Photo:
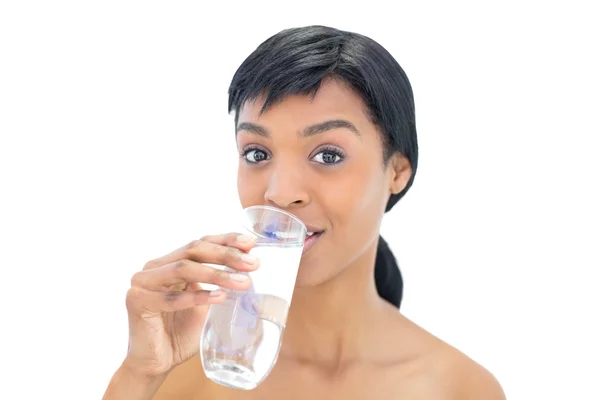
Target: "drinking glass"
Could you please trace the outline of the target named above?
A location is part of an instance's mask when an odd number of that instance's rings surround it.
[[[227,298],[223,303],[211,305],[200,339],[200,350],[203,368],[207,377],[217,383],[233,388],[251,390],[258,386],[269,374],[277,360],[305,240],[307,229],[303,222],[293,215],[278,208],[266,206],[251,206],[242,211],[242,225],[246,233],[256,237],[256,246],[249,252],[260,259],[260,267],[255,271],[247,273],[252,281],[252,285],[248,291],[237,291],[226,289]]]

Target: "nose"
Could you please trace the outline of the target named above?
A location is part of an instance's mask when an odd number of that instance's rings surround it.
[[[301,207],[307,205],[310,201],[310,197],[306,189],[301,170],[298,166],[290,165],[275,165],[268,179],[268,184],[264,196],[265,203],[284,209]]]

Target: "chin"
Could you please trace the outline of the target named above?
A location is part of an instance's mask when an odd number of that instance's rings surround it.
[[[303,260],[300,265],[297,276],[295,286],[297,288],[306,288],[318,286],[330,280],[336,276],[336,272],[331,270],[331,264],[326,265],[318,265],[319,263],[311,262],[307,260]]]

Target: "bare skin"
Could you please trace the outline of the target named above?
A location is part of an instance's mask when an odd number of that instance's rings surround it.
[[[268,399],[477,399],[500,400],[505,398],[500,385],[490,373],[465,355],[414,324],[378,295],[374,280],[373,269],[381,220],[390,194],[401,192],[412,174],[408,161],[399,152],[384,166],[381,135],[372,122],[360,97],[334,79],[324,82],[315,97],[291,96],[259,115],[262,99],[245,104],[239,115],[237,142],[240,158],[238,174],[238,192],[243,206],[267,204],[292,212],[309,225],[324,231],[312,248],[303,256],[278,362],[271,373],[259,387],[251,391],[234,390],[213,383],[205,377],[197,354],[198,345],[187,347],[182,358],[171,358],[159,368],[149,370],[143,360],[149,356],[129,358],[124,363],[124,375],[146,390],[146,398],[161,400],[180,398],[221,400]],[[104,399],[117,399],[121,384],[111,382],[113,394]],[[330,123],[315,129],[310,128],[331,120],[351,123]],[[202,321],[206,310],[202,307],[195,326]],[[137,327],[139,337],[149,327]],[[158,260],[152,265],[159,265],[166,260]]]
[[[434,337],[399,314],[394,308],[382,322],[390,325],[379,334],[378,352],[386,352],[388,356],[348,361],[334,369],[324,367],[313,361],[282,356],[268,378],[256,389],[248,392],[229,389],[214,383],[206,378],[202,370],[200,359],[196,356],[173,371],[154,398],[160,400],[185,398],[192,400],[217,399],[229,400],[280,399],[338,399],[342,400],[383,399],[490,399],[495,400],[505,399],[501,388],[493,376],[485,369],[455,349]]]

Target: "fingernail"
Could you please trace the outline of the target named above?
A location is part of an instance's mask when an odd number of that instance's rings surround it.
[[[221,294],[221,290],[217,289],[218,290],[213,290],[209,292],[209,296],[212,297],[216,297],[220,295]]]
[[[234,274],[230,274],[229,277],[230,279],[235,281],[242,282],[246,281],[248,278],[248,276],[243,274],[233,273]]]
[[[239,244],[246,245],[254,244],[255,238],[250,236],[244,235],[239,235],[236,239]]]
[[[244,253],[242,253],[240,257],[241,257],[241,259],[244,263],[251,264],[253,265],[258,264],[258,258],[250,254]]]

